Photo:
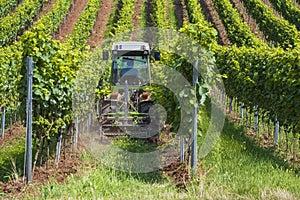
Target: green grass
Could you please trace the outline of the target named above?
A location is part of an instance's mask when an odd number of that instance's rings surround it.
[[[299,174],[293,172],[283,160],[275,156],[273,151],[271,150],[264,149],[257,145],[243,133],[242,129],[236,127],[231,122],[226,121],[224,129],[218,144],[210,155],[202,161],[205,171],[210,171],[209,175],[206,178],[207,185],[214,184],[221,188],[225,191],[225,194],[237,198],[243,197],[249,199],[260,199],[269,198],[266,196],[262,196],[266,193],[274,198],[281,199],[286,195],[294,196],[295,199],[300,198],[300,179]]]
[[[131,175],[126,173],[122,173],[118,171],[106,169],[104,166],[93,173],[89,175],[79,179],[75,184],[70,184],[65,186],[62,191],[57,184],[55,188],[47,187],[43,188],[43,198],[55,198],[64,196],[79,199],[83,198],[84,199],[102,198],[109,199],[131,199],[134,193],[135,199],[140,199],[147,196],[150,197],[157,197],[165,195],[161,193],[167,193],[172,190],[172,186],[169,184],[154,180],[148,179],[150,178],[145,179],[137,175]]]
[[[155,151],[157,146],[153,141],[152,143],[148,142],[150,141],[131,138],[128,136],[124,136],[120,137],[116,140],[113,141],[114,145],[118,146],[120,148],[130,152],[146,153],[147,152]]]
[[[134,173],[123,172],[109,168],[93,161],[89,154],[84,154],[82,162],[88,161],[91,164],[82,171],[88,171],[81,176],[72,176],[68,177],[67,183],[63,185],[60,185],[55,182],[51,184],[43,186],[40,193],[36,194],[35,196],[27,195],[26,199],[55,199],[59,198],[66,199],[70,198],[73,199],[94,199],[98,198],[103,199],[142,199],[146,198],[151,199],[167,199],[173,195],[176,189],[172,183],[162,177],[161,172],[139,173],[140,174]],[[96,170],[94,167],[96,164]]]
[[[291,170],[285,162],[274,154],[272,149],[264,149],[254,143],[251,138],[246,137],[241,128],[237,127],[231,122],[226,119],[224,128],[216,146],[205,158],[199,161],[199,168],[202,173],[198,173],[194,180],[188,184],[187,190],[181,190],[175,187],[174,184],[159,171],[147,173],[136,173],[122,172],[105,166],[94,160],[86,154],[84,159],[91,163],[90,165],[95,167],[84,169],[85,173],[80,176],[70,176],[64,185],[60,185],[54,182],[43,186],[35,196],[27,195],[27,199],[69,199],[138,199],[300,199],[300,179],[299,174]],[[156,148],[152,146],[145,148],[145,143],[125,137],[115,142],[119,147],[136,152],[147,152]],[[208,111],[204,109],[201,112],[200,131],[205,132],[209,120]],[[199,147],[203,138],[199,136]]]
[[[24,165],[25,151],[26,137],[25,130],[23,130],[22,134],[19,134],[14,136],[9,140],[4,143],[0,148],[0,181],[5,183],[9,181],[15,179],[21,179],[24,173]],[[50,155],[54,155],[54,154],[56,150],[56,140],[57,140],[54,136],[51,141],[50,148]],[[32,149],[33,159],[34,159],[36,151],[36,146],[37,140],[33,138],[32,143]],[[46,157],[46,151],[44,151],[43,155],[45,159]],[[40,164],[38,160],[37,165],[38,167]],[[1,187],[0,189],[0,198],[1,196]]]
[[[177,15],[175,7],[175,1],[173,0],[168,0],[167,3],[168,13],[167,17],[168,16],[169,23],[171,27],[172,28],[176,30],[178,29],[178,26],[176,16]]]
[[[147,19],[146,6],[147,0],[143,0],[142,3],[143,6],[141,6],[140,11],[140,18],[138,22],[138,28],[142,28],[147,27]]]
[[[24,161],[25,143],[25,135],[18,135],[12,140],[8,141],[0,147],[0,181],[5,182],[6,182],[11,179],[21,175],[23,170]]]

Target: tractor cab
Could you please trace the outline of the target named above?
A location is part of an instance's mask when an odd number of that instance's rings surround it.
[[[113,44],[112,53],[111,81],[111,84],[114,86],[124,85],[126,80],[129,86],[139,86],[147,84],[150,84],[150,62],[149,64],[150,56],[150,48],[148,43],[142,42],[119,42]]]

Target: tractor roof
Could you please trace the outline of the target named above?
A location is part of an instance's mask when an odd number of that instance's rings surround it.
[[[112,50],[118,50],[122,51],[122,50],[126,51],[130,50],[128,51],[142,51],[146,50],[150,51],[150,48],[149,43],[143,42],[130,41],[126,42],[114,42],[113,45]]]

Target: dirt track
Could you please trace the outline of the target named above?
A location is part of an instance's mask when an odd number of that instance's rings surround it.
[[[216,10],[214,9],[212,0],[200,0],[200,3],[204,14],[207,20],[208,21],[213,24],[215,29],[219,32],[218,37],[218,43],[221,45],[225,45],[229,43],[229,39],[228,41],[226,30]]]
[[[87,0],[74,0],[74,4],[66,18],[66,23],[64,23],[61,27],[60,31],[54,36],[54,39],[59,40],[62,42],[63,42],[66,40],[66,36],[71,34],[77,21],[78,21],[80,14],[84,9],[86,4],[89,1]]]
[[[98,46],[102,42],[104,38],[104,34],[106,27],[106,25],[109,19],[110,14],[112,10],[112,5],[114,0],[105,0],[101,2],[100,9],[98,13],[94,27],[88,42],[88,45],[94,47]]]

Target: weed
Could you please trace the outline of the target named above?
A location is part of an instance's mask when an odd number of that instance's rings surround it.
[[[11,168],[8,170],[6,171],[8,171],[7,174],[9,175],[4,176],[4,178],[9,180],[10,181],[14,180],[19,181],[21,176],[22,176],[22,172],[20,171],[23,171],[19,168],[17,168],[17,165],[16,160],[15,160],[11,158],[10,161]]]

